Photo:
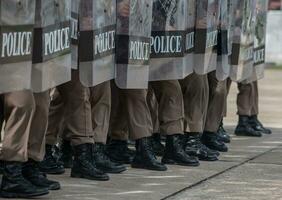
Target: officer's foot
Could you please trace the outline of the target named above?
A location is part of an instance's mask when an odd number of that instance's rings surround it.
[[[107,150],[106,152],[109,158],[113,161],[124,164],[130,164],[132,161],[135,154],[135,152],[134,151],[129,149],[128,146],[127,141],[117,140],[111,140],[110,144],[108,145],[107,146]]]
[[[228,147],[225,144],[225,143],[219,140],[218,141],[218,137],[216,133],[208,132],[204,132],[201,139],[202,143],[209,148],[213,150],[215,150],[221,152],[226,152],[228,151]]]
[[[248,116],[239,116],[239,122],[235,130],[235,134],[238,136],[242,136],[257,137],[261,137],[262,135],[263,134],[259,131],[254,130],[250,123],[249,118]]]
[[[186,153],[183,147],[183,139],[185,139],[182,135],[176,134],[178,135],[170,135],[166,137],[166,144],[164,156],[162,160],[163,163],[166,164],[174,164],[186,166],[199,166],[200,164],[197,157],[195,156],[191,156]]]
[[[210,149],[203,144],[202,143],[200,139],[200,134],[198,133],[188,133],[184,136],[186,137],[185,146],[185,152],[190,155],[196,156],[200,159],[198,160],[207,161],[216,161],[218,160],[219,152]]]
[[[65,169],[66,168],[71,168],[73,164],[73,152],[72,147],[70,141],[64,140],[63,139],[60,147],[61,153],[62,154],[60,158],[60,162],[62,162]]]
[[[48,190],[59,190],[60,188],[60,183],[56,181],[48,180],[45,174],[41,172],[40,171],[38,167],[38,163],[32,160],[29,160],[29,161],[23,164],[22,173],[25,179],[26,179],[34,185],[38,187],[50,189]]]
[[[258,119],[257,115],[252,115],[254,116],[250,116],[249,119],[249,123],[254,130],[260,132],[264,134],[272,134],[272,131],[271,130],[264,127],[263,125]]]
[[[224,128],[223,125],[222,121],[220,125],[220,126],[217,132],[218,138],[220,140],[224,142],[225,143],[229,143],[231,142],[231,138],[230,136]]]
[[[91,180],[105,181],[109,180],[109,176],[103,172],[96,168],[96,167],[93,160],[93,144],[82,144],[74,147],[74,158],[73,165],[71,171],[71,177],[78,178],[83,178]]]
[[[150,140],[152,138],[141,138],[136,141],[136,154],[131,164],[132,168],[139,168],[151,170],[160,171],[166,171],[167,169],[167,167],[165,165],[158,161],[154,153],[152,148],[152,144]]]
[[[45,155],[43,161],[39,163],[39,167],[40,171],[45,173],[48,174],[62,174],[66,171],[65,170],[63,166],[60,162],[58,162],[57,158],[54,157],[53,152],[53,146],[51,145],[46,145],[46,150]]]
[[[106,173],[120,173],[126,170],[126,168],[124,165],[111,161],[109,157],[107,155],[105,151],[105,145],[101,143],[96,143],[94,149],[95,147],[94,155],[93,155],[96,167],[100,170]]]
[[[164,154],[165,147],[164,146],[161,142],[161,135],[159,133],[155,133],[154,135],[153,133],[152,140],[152,147],[155,154],[155,155],[159,156],[163,156]]]
[[[5,198],[29,198],[38,196],[47,195],[49,192],[47,188],[40,188],[34,185],[23,177],[22,172],[22,163],[14,162],[5,162],[4,164],[4,168],[1,187],[1,196]]]

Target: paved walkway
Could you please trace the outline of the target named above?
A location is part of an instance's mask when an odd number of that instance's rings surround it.
[[[62,176],[49,176],[60,181],[63,189],[52,193],[43,199],[78,200],[147,200],[169,199],[178,200],[219,200],[223,199],[242,200],[246,199],[251,200],[277,200],[282,199],[282,108],[282,91],[281,87],[282,83],[282,71],[276,70],[269,70],[265,79],[260,82],[261,98],[260,103],[261,113],[260,117],[265,124],[273,128],[274,134],[260,138],[255,138],[233,137],[229,152],[221,156],[220,161],[216,162],[202,162],[200,167],[194,168],[190,167],[170,166],[168,172],[155,172],[143,170],[130,169],[122,175],[112,175],[110,182],[101,182],[89,181],[81,179],[73,179],[69,178],[69,172]],[[225,121],[228,126],[228,130],[232,133],[234,126],[237,121],[235,100],[236,88],[234,83],[229,100],[229,113],[228,117]]]

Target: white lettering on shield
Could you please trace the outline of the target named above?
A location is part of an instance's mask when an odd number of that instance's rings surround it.
[[[64,50],[70,48],[69,33],[70,29],[71,28],[68,27],[64,28],[52,31],[44,34],[44,43],[45,47],[44,54],[45,56],[53,54]]]
[[[243,61],[247,61],[252,60],[254,55],[253,54],[253,47],[252,46],[250,47],[246,49],[245,48],[245,53],[243,53]]]
[[[207,35],[206,48],[208,48],[216,46],[218,41],[217,36],[218,38],[218,31],[217,30],[207,33]]]
[[[170,35],[166,36],[159,36],[151,37],[151,45],[153,52],[157,53],[155,54],[162,53],[160,54],[167,53],[181,53],[182,49],[181,43],[182,39],[182,36],[179,36]]]
[[[191,33],[187,33],[186,36],[186,50],[189,50],[194,48],[194,32],[189,32]]]
[[[138,41],[131,41],[130,44],[130,59],[133,60],[149,60],[150,50],[150,43]]]
[[[23,56],[30,55],[31,53],[31,44],[32,32],[9,32],[7,33],[2,33],[2,51],[1,56],[2,58],[16,56]]]
[[[261,50],[256,50],[254,53],[254,62],[257,63],[264,62],[265,56],[265,49],[259,49]]]
[[[115,49],[115,31],[113,30],[111,31],[110,31],[102,33],[95,35],[95,41],[94,39],[95,49],[95,55],[107,52],[107,51],[111,51],[111,50]]]

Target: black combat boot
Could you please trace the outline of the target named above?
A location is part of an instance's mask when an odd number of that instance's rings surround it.
[[[206,161],[216,161],[218,160],[219,152],[212,150],[207,147],[203,144],[202,143],[200,137],[201,139],[200,133],[189,133],[185,135],[185,139],[186,139],[184,148],[185,146],[185,151],[188,155],[195,156],[199,158],[199,160]]]
[[[165,152],[162,161],[165,164],[174,164],[186,166],[199,166],[200,164],[197,157],[188,155],[185,151],[183,145],[183,141],[185,138],[181,135],[178,134],[174,135],[170,135],[166,137],[166,141]]]
[[[109,176],[95,167],[94,163],[93,154],[93,144],[82,144],[74,147],[74,157],[73,166],[71,170],[71,177],[78,178],[83,178],[91,180],[105,181],[109,180]]]
[[[109,158],[113,161],[124,164],[130,164],[132,161],[134,157],[135,153],[134,151],[129,149],[127,141],[117,140],[111,140],[110,144],[107,145],[107,149],[106,152]]]
[[[62,142],[60,146],[61,155],[60,159],[60,162],[64,163],[63,164],[64,168],[71,168],[73,164],[73,150],[71,144],[71,142],[66,140],[62,140]]]
[[[221,121],[218,131],[217,130],[218,139],[224,142],[225,143],[229,143],[231,142],[231,138],[230,136],[224,128],[223,123],[223,121]]]
[[[152,149],[151,141],[149,140],[152,138],[142,138],[137,140],[136,141],[136,154],[131,164],[132,168],[139,168],[152,170],[159,171],[166,171],[167,169],[167,167],[165,165],[158,161]]]
[[[49,193],[48,189],[46,188],[41,188],[34,185],[23,177],[22,170],[22,163],[16,162],[4,162],[4,168],[1,187],[1,196],[5,198],[27,198],[45,195]]]
[[[93,148],[94,148],[94,153],[93,158],[94,156],[94,162],[97,168],[102,171],[106,173],[120,173],[126,170],[126,168],[124,165],[111,161],[109,157],[107,155],[105,151],[105,145],[100,143],[96,143]]]
[[[215,150],[221,152],[226,152],[228,151],[228,147],[225,144],[225,143],[219,140],[217,135],[216,133],[208,132],[204,132],[201,138],[202,143],[209,148],[213,150]]]
[[[159,156],[163,156],[164,154],[165,147],[164,146],[161,142],[161,135],[158,133],[156,133],[152,135],[152,147],[155,154],[155,155]]]
[[[63,174],[65,171],[64,167],[58,160],[54,155],[53,145],[46,145],[46,150],[45,155],[43,161],[39,163],[39,167],[40,171],[45,173],[48,174]]]
[[[261,137],[262,135],[263,134],[259,131],[254,130],[249,121],[249,117],[247,116],[239,116],[239,121],[237,126],[235,130],[235,134],[239,136],[244,136],[257,137]]]
[[[264,127],[263,125],[258,119],[257,115],[252,115],[254,116],[250,116],[249,119],[249,123],[254,130],[260,132],[264,134],[272,134],[272,131],[271,130]]]
[[[45,174],[39,170],[38,166],[38,162],[32,161],[34,160],[29,160],[28,162],[24,163],[22,169],[22,173],[25,179],[32,183],[34,185],[38,187],[46,188],[50,190],[59,190],[60,188],[60,183],[56,181],[48,180]]]

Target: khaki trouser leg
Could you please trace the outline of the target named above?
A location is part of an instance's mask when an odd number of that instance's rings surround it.
[[[91,96],[90,100],[92,108],[92,124],[94,132],[94,138],[95,142],[100,143],[106,144],[107,140],[107,134],[108,136],[110,118],[111,110],[111,90],[110,81],[109,81],[102,83],[92,88],[90,88]]]
[[[42,161],[44,157],[45,153],[45,134],[47,130],[48,120],[48,115],[50,102],[50,98],[49,91],[45,91],[47,92],[38,93],[34,93],[35,104],[36,108],[33,119],[32,120],[31,128],[29,136],[28,149],[28,157],[36,161]]]
[[[253,83],[246,84],[238,83],[238,86],[239,92],[237,96],[237,101],[238,113],[236,114],[241,115],[250,116],[254,114],[258,109],[255,105],[257,101],[258,97],[257,96],[257,84],[253,82]]]
[[[187,132],[203,132],[204,127],[206,118],[206,114],[208,105],[209,92],[208,87],[208,82],[207,75],[198,75],[194,73],[187,77],[183,80],[180,81],[183,93],[184,101],[185,118],[184,123],[184,131]]]
[[[152,86],[149,85],[148,93],[147,96],[147,100],[151,115],[152,122],[153,126],[153,133],[160,133],[160,126],[158,112],[159,114],[159,105],[157,100],[153,89]]]
[[[159,106],[159,113],[160,129],[162,134],[168,135],[179,134],[183,134],[184,126],[184,108],[183,97],[181,87],[178,80],[169,80],[167,81],[159,81],[151,82],[150,84],[154,90]]]
[[[208,74],[209,88],[209,101],[208,105],[206,121],[204,130],[209,132],[213,132],[213,133],[217,132],[221,122],[222,118],[222,114],[224,111],[225,107],[224,107],[226,96],[227,91],[227,87],[226,80],[224,81],[218,81],[216,77],[216,73],[215,71]]]
[[[254,93],[254,98],[253,102],[254,101],[251,112],[251,115],[258,115],[259,113],[259,96],[258,87],[258,83],[256,80],[254,83],[253,81]]]
[[[227,111],[228,97],[230,90],[232,82],[230,78],[229,77],[226,81],[226,92],[224,104],[224,108],[223,112],[222,117],[223,118],[227,116]]]
[[[91,110],[91,105],[89,100],[90,96],[90,92],[89,88],[83,86],[80,81],[78,72],[75,70],[73,70],[72,75],[72,80],[69,82],[59,86],[57,88],[65,104],[65,126],[71,135],[71,142],[74,146],[87,143],[94,143],[94,137],[92,125]]]
[[[120,90],[115,84],[114,82],[111,82],[112,98],[112,106],[110,128],[110,135],[111,139],[116,140],[127,141],[129,138],[128,126],[127,119],[126,105],[124,101],[121,101],[121,97]]]
[[[119,95],[119,104],[118,111],[114,120],[112,128],[112,135],[115,135],[116,132],[120,134],[122,133],[126,133],[128,127],[129,136],[133,140],[141,139],[145,137],[149,137],[152,135],[153,127],[149,108],[147,102],[147,90],[143,89],[118,89]],[[121,108],[125,108],[122,111]],[[126,121],[123,119],[126,118]]]
[[[48,124],[48,126],[46,136],[46,144],[51,145],[55,145],[58,141],[58,137],[60,134],[62,130],[64,116],[65,110],[65,105],[63,100],[60,94],[57,90],[53,90],[52,94],[51,95],[51,101],[49,109]]]
[[[30,131],[32,120],[35,110],[35,103],[32,91],[25,90],[25,91],[14,92],[10,93],[4,94],[4,112],[6,123],[4,130],[4,136],[2,144],[2,150],[0,156],[0,160],[8,161],[12,161],[25,162],[28,160],[28,143]]]

